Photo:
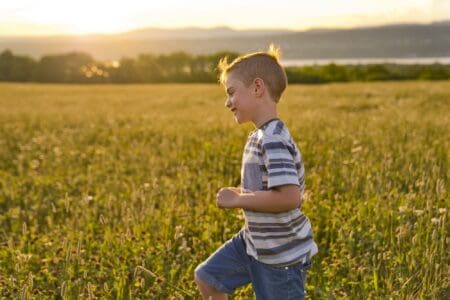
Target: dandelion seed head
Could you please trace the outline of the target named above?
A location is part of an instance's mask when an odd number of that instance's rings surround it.
[[[406,206],[402,206],[398,207],[399,212],[402,213],[407,212],[408,211],[408,207]]]
[[[432,224],[438,225],[440,223],[440,219],[438,218],[432,218],[431,221]]]
[[[412,212],[418,216],[420,216],[424,214],[424,210],[416,209]]]

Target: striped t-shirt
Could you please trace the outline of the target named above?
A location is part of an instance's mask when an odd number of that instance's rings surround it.
[[[289,184],[299,185],[302,195],[304,188],[304,168],[301,155],[288,130],[281,120],[276,118],[270,120],[249,134],[244,151],[241,172],[241,185],[243,193],[268,190],[277,186]],[[252,256],[260,262],[276,266],[286,266],[305,261],[318,252],[317,246],[314,241],[309,219],[301,211],[299,207],[289,211],[278,213],[266,213],[244,210],[245,219],[244,238],[248,254]]]

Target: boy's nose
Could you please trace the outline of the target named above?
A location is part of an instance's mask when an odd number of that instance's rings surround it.
[[[227,98],[225,102],[225,105],[228,109],[231,105],[231,102],[229,98]]]

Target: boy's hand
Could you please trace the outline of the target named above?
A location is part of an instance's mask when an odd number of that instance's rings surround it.
[[[217,201],[217,206],[221,208],[233,208],[237,207],[238,200],[240,191],[240,188],[230,187],[226,187],[228,188],[221,188],[217,194],[217,198],[216,203]]]

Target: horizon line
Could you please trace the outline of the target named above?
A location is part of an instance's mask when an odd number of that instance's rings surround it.
[[[363,29],[383,27],[409,25],[430,25],[438,23],[450,23],[450,18],[449,18],[425,22],[399,22],[359,26],[338,26],[332,27],[328,26],[320,27],[308,27],[304,29],[295,29],[283,27],[239,27],[226,25],[206,26],[200,26],[192,25],[178,27],[158,26],[153,26],[137,27],[121,31],[114,32],[82,33],[69,33],[47,34],[36,34],[30,35],[26,34],[10,35],[4,35],[0,34],[0,37],[13,38],[38,38],[61,37],[81,37],[104,36],[108,36],[110,37],[129,33],[137,31],[154,29],[155,30],[165,30],[170,31],[194,29],[195,30],[211,30],[223,28],[225,29],[229,29],[236,32],[251,31],[285,31],[294,33],[298,33],[311,31],[326,30],[336,31],[343,30]]]

